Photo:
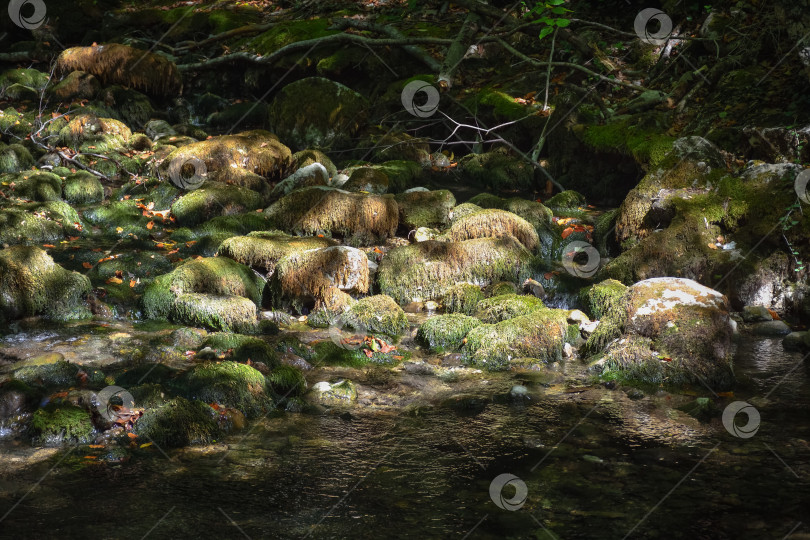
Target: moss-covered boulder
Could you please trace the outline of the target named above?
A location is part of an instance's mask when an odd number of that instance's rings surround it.
[[[237,236],[229,238],[220,245],[218,255],[227,257],[258,270],[269,276],[273,274],[279,260],[288,254],[308,251],[335,245],[337,242],[331,239],[320,237],[302,237],[288,235],[279,231],[254,231],[245,236]]]
[[[349,406],[357,401],[357,392],[356,385],[351,380],[339,380],[334,382],[321,381],[313,385],[309,393],[309,399],[321,405],[332,407],[342,407]]]
[[[595,319],[601,319],[620,303],[628,287],[618,281],[610,278],[592,286],[582,289],[580,293],[580,300],[589,314]]]
[[[314,147],[339,149],[347,146],[363,122],[369,107],[368,101],[358,93],[339,83],[320,77],[309,77],[288,84],[278,93],[271,104],[269,113],[270,125],[282,139],[298,150]]]
[[[352,192],[363,192],[375,194],[383,194],[387,192],[389,188],[389,180],[387,175],[382,171],[377,168],[369,167],[357,167],[351,171],[349,178],[340,188]]]
[[[0,76],[0,96],[5,97],[7,89],[15,85],[26,87],[35,92],[39,92],[47,86],[50,78],[48,74],[35,69],[18,68],[4,71]]]
[[[69,73],[60,81],[48,90],[49,96],[58,102],[70,102],[74,100],[91,99],[97,94],[101,86],[97,78],[92,74],[82,71],[73,71]]]
[[[399,207],[400,223],[409,229],[413,229],[421,227],[436,228],[442,228],[450,224],[450,217],[456,202],[455,198],[449,190],[437,190],[435,191],[409,191],[396,195],[395,199]]]
[[[86,171],[78,171],[65,178],[63,192],[64,198],[68,203],[80,205],[101,202],[104,197],[104,189],[98,178],[92,174]]]
[[[473,315],[477,308],[479,302],[484,299],[484,294],[482,290],[479,286],[469,283],[459,283],[449,287],[441,299],[442,304],[448,313],[460,313],[466,315]]]
[[[105,233],[113,236],[117,235],[122,237],[132,235],[140,237],[147,236],[149,232],[148,223],[155,218],[143,215],[143,211],[135,200],[123,200],[121,201],[110,201],[105,204],[91,207],[83,212],[83,216],[92,224],[98,226]]]
[[[156,407],[145,410],[143,415],[135,424],[134,431],[138,436],[153,442],[163,448],[172,448],[186,446],[193,444],[208,444],[221,435],[221,431],[216,421],[216,412],[208,404],[198,401],[178,397]]]
[[[0,174],[5,173],[12,173],[21,171],[32,167],[35,163],[31,154],[27,148],[20,144],[16,144],[7,145],[0,141]]]
[[[544,364],[562,360],[564,345],[568,329],[566,310],[550,309],[538,309],[528,314],[515,317],[493,324],[483,324],[470,330],[466,336],[466,342],[461,350],[465,360],[470,365],[490,370],[499,370],[508,368],[510,361],[520,358],[533,358]]]
[[[196,399],[210,404],[214,403],[237,409],[249,417],[255,417],[265,412],[272,407],[272,401],[264,375],[249,365],[231,361],[213,363],[209,362],[196,366],[182,376],[178,382],[188,399]]]
[[[79,368],[76,364],[68,363],[61,353],[48,353],[21,361],[12,365],[12,372],[13,378],[29,385],[66,388],[77,384]]]
[[[586,350],[601,356],[592,368],[604,377],[656,384],[678,385],[687,384],[704,384],[716,388],[727,388],[734,382],[731,367],[731,341],[733,327],[730,321],[728,299],[720,293],[687,279],[673,278],[654,278],[637,283],[628,289],[623,297],[602,320],[586,344]]]
[[[292,174],[277,184],[270,193],[271,200],[276,200],[296,189],[312,186],[324,186],[328,185],[329,179],[329,174],[325,166],[318,162],[315,162],[298,169]]]
[[[475,317],[486,323],[492,324],[536,311],[540,309],[545,309],[543,302],[538,298],[530,295],[504,294],[486,299],[479,302],[475,313]]]
[[[198,325],[217,330],[253,333],[257,326],[257,308],[261,303],[264,280],[247,267],[227,258],[217,257],[187,261],[170,273],[160,276],[146,287],[143,298],[145,312],[148,318],[168,319],[185,324]]]
[[[266,209],[265,213],[276,227],[290,233],[302,235],[313,235],[340,236],[357,243],[367,245],[394,235],[398,224],[398,207],[393,197],[358,193],[351,193],[333,188],[309,187],[292,192]]]
[[[31,171],[15,174],[17,175],[7,174],[0,176],[0,183],[13,186],[9,193],[18,198],[40,202],[53,201],[57,201],[61,199],[62,191],[62,181],[60,177],[53,173],[42,171]]]
[[[34,412],[31,421],[31,428],[35,435],[35,440],[38,444],[55,445],[67,442],[74,443],[86,443],[92,441],[95,430],[88,411],[79,407],[67,404],[58,404],[52,403]]]
[[[370,334],[381,334],[391,337],[396,337],[404,333],[408,328],[408,320],[402,308],[390,297],[386,295],[375,295],[360,299],[345,312],[342,319],[350,328]]]
[[[585,205],[585,197],[581,194],[573,190],[566,190],[557,194],[545,201],[545,206],[555,210],[570,209],[575,209]]]
[[[420,325],[416,338],[425,346],[436,352],[450,351],[460,349],[466,336],[470,330],[482,324],[479,319],[458,313],[433,316]]]
[[[507,236],[511,236],[515,238],[531,251],[536,250],[539,245],[539,237],[534,227],[525,220],[510,212],[491,209],[472,213],[454,221],[447,234],[454,241],[460,241],[477,238],[497,238]]]
[[[82,228],[81,219],[78,213],[69,205],[62,201],[33,202],[29,203],[0,199],[0,244],[23,244],[27,245],[49,243],[61,240],[70,235],[78,236]]]
[[[203,222],[215,216],[235,214],[257,209],[263,207],[264,199],[260,194],[250,189],[222,184],[213,182],[209,182],[200,188],[185,194],[175,201],[171,208],[172,214],[176,217],[178,224],[185,226],[192,226]]]
[[[182,80],[175,64],[162,55],[116,43],[111,43],[86,47],[74,47],[63,50],[57,58],[56,67],[59,72],[85,71],[95,76],[105,85],[114,84],[137,88],[156,95],[178,95],[182,87]]]
[[[331,159],[323,152],[317,149],[307,149],[296,152],[292,155],[291,162],[291,169],[297,170],[308,166],[317,163],[321,164],[327,171],[327,179],[334,177],[337,173],[337,168]]]
[[[365,253],[357,249],[345,246],[332,246],[326,248],[289,253],[278,261],[275,272],[268,283],[269,303],[274,307],[291,307],[299,311],[326,297],[334,289],[350,293],[367,293],[369,288],[369,274],[368,259]]]
[[[90,280],[86,276],[62,268],[41,248],[16,246],[0,250],[0,322],[35,315],[42,315],[59,320],[64,320],[85,314],[81,307],[81,298],[91,290]]]
[[[192,178],[196,175],[215,182],[227,182],[259,190],[258,182],[264,182],[261,177],[280,179],[287,175],[292,154],[289,148],[280,142],[277,136],[264,130],[252,130],[233,135],[225,135],[185,145],[170,152],[158,168],[161,178],[184,186],[185,179]],[[190,187],[198,187],[199,181],[190,182]]]
[[[552,222],[553,212],[545,205],[537,201],[514,197],[505,199],[489,193],[481,193],[454,209],[454,221],[480,208],[489,209],[499,209],[514,213],[529,222],[538,230],[545,228]]]
[[[469,202],[462,203],[454,207],[451,212],[451,224],[471,214],[479,211],[484,208],[475,203]]]
[[[444,242],[432,240],[395,248],[389,251],[382,260],[377,273],[377,278],[381,293],[391,296],[400,304],[416,301],[440,299],[454,285],[460,282],[466,282],[481,286],[506,280],[521,284],[531,273],[534,262],[532,255],[522,244],[510,236],[500,238],[483,238],[458,242]]]
[[[79,149],[88,153],[102,154],[119,150],[124,150],[132,134],[130,129],[121,121],[111,118],[100,117],[93,114],[83,113],[71,118],[67,125],[60,130],[59,135],[61,144]]]

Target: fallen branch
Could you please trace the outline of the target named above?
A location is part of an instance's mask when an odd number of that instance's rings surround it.
[[[389,25],[381,25],[359,20],[346,18],[338,21],[333,24],[331,28],[342,30],[349,28],[374,32],[385,35],[393,39],[408,39],[395,28]],[[438,72],[441,68],[440,63],[422,49],[412,45],[403,45],[401,48],[410,55],[426,65],[432,71]]]

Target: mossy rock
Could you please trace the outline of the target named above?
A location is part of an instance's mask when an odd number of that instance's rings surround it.
[[[75,364],[67,362],[61,353],[49,353],[18,362],[12,366],[14,379],[18,380],[29,385],[35,385],[49,387],[67,388],[74,385],[78,382],[79,367]]]
[[[337,174],[337,168],[331,159],[323,152],[317,149],[306,149],[297,152],[291,156],[291,167],[293,170],[297,170],[315,163],[319,163],[324,166],[327,171],[329,179]]]
[[[463,175],[473,182],[483,187],[488,187],[497,191],[529,190],[534,186],[534,170],[531,164],[519,157],[510,155],[502,149],[498,149],[482,154],[469,154],[458,161]]]
[[[396,195],[395,199],[398,205],[400,214],[400,223],[412,230],[421,227],[436,228],[442,228],[449,224],[451,214],[456,203],[455,197],[449,190],[438,190],[436,191],[411,191]]]
[[[28,169],[34,166],[35,162],[30,152],[25,146],[18,144],[5,145],[5,143],[0,142],[0,174],[5,173],[13,173]]]
[[[97,177],[86,171],[80,171],[65,178],[63,191],[65,200],[72,204],[85,204],[96,203],[102,201],[104,196],[104,189]]]
[[[69,271],[56,264],[44,250],[34,247],[15,246],[0,251],[0,320],[11,320],[34,315],[43,315],[56,320],[67,320],[79,314],[82,297],[91,290],[90,280],[85,276],[78,273]]]
[[[445,310],[449,313],[458,313],[466,315],[473,315],[477,308],[479,302],[484,299],[484,294],[479,286],[469,283],[459,283],[448,288],[447,292],[442,297],[441,302]]]
[[[432,240],[395,248],[389,251],[383,259],[377,273],[378,284],[382,293],[390,296],[401,304],[415,301],[439,299],[454,285],[460,282],[468,282],[483,286],[506,280],[522,284],[532,271],[534,260],[530,252],[511,236],[500,238],[483,238],[458,242],[444,242]]]
[[[269,368],[273,368],[279,364],[278,354],[269,344],[261,339],[255,337],[227,332],[216,332],[207,336],[199,347],[210,347],[215,350],[220,351],[230,351],[230,360],[246,363],[249,362],[260,362],[265,364]]]
[[[257,54],[271,54],[282,47],[298,41],[319,38],[338,33],[338,31],[329,29],[331,24],[328,18],[316,18],[307,20],[299,20],[281,21],[270,29],[247,41],[250,50],[255,50]]]
[[[83,113],[71,118],[67,125],[59,131],[59,137],[62,145],[78,148],[83,152],[102,154],[126,149],[127,143],[132,134],[130,129],[121,121],[111,118],[100,117],[93,114]]]
[[[215,256],[223,242],[230,238],[254,233],[258,234],[272,228],[270,221],[264,213],[252,212],[241,214],[215,217],[197,226],[193,230],[185,227],[177,229],[171,235],[172,241],[181,242],[197,241],[193,246],[195,252],[208,257]]]
[[[322,381],[313,385],[310,391],[310,398],[320,404],[331,407],[343,407],[351,405],[357,401],[357,391],[356,386],[351,380],[340,380],[333,383]]]
[[[601,152],[625,154],[631,156],[637,161],[654,167],[663,162],[667,154],[672,148],[675,138],[662,133],[656,129],[649,128],[637,117],[625,117],[603,125],[576,126],[572,129],[573,133],[591,149]]]
[[[417,162],[405,160],[391,160],[380,164],[368,165],[388,175],[389,185],[388,193],[397,193],[402,192],[408,189],[418,181],[422,175],[423,169]]]
[[[457,242],[477,238],[498,238],[508,236],[514,237],[530,251],[535,251],[539,245],[539,237],[535,229],[529,222],[510,212],[494,209],[489,209],[469,214],[454,221],[447,234],[450,239]]]
[[[543,303],[539,298],[529,295],[505,294],[486,299],[479,302],[474,316],[485,323],[493,324],[519,316],[528,314],[541,309],[546,309]]]
[[[154,116],[155,110],[149,98],[144,94],[132,88],[126,88],[119,85],[105,87],[99,94],[99,99],[114,104],[116,112],[120,115],[121,119],[128,125],[134,128],[139,129],[146,125],[149,120]],[[131,136],[128,142],[131,148],[135,148],[136,143]],[[152,146],[150,140],[149,149]]]
[[[270,124],[283,141],[287,141],[298,150],[315,147],[341,149],[351,145],[351,139],[363,123],[369,108],[369,103],[362,95],[339,83],[320,77],[309,77],[288,84],[277,94],[271,105],[269,114]]]
[[[32,244],[51,243],[70,235],[80,236],[82,226],[79,214],[69,205],[62,201],[33,202],[29,203],[15,202],[4,202],[0,198],[0,243],[11,244]]]
[[[500,282],[496,282],[487,287],[485,291],[487,298],[491,298],[506,295],[517,295],[519,291],[516,283],[509,281],[502,281]]]
[[[222,434],[215,419],[215,411],[208,405],[200,401],[186,399],[178,397],[154,408],[147,409],[135,425],[134,432],[140,437],[153,442],[163,448],[181,447],[196,444],[209,444]]]
[[[580,295],[580,300],[590,315],[595,319],[601,319],[615,307],[618,306],[627,289],[625,285],[616,280],[608,279],[594,285],[581,290]]]
[[[438,352],[457,350],[461,348],[464,339],[470,330],[482,324],[479,319],[458,313],[433,316],[421,324],[417,334],[417,339],[432,350]]]
[[[483,324],[470,330],[466,337],[466,342],[462,349],[465,360],[469,365],[493,371],[506,369],[512,359],[524,357],[536,358],[545,364],[562,360],[562,354],[568,327],[566,310],[539,309],[526,315],[522,315],[493,324]]]
[[[177,181],[177,172],[182,173],[182,178],[187,178],[196,173],[211,181],[222,182],[233,181],[241,170],[271,179],[280,179],[287,175],[292,154],[289,148],[280,142],[277,136],[267,131],[257,129],[232,135],[225,135],[185,145],[170,152],[158,168],[160,177],[168,181]],[[200,160],[204,166],[186,175],[185,168],[193,165]],[[255,185],[247,187],[259,188]]]
[[[95,430],[89,412],[82,408],[66,404],[56,404],[52,403],[34,412],[31,421],[31,427],[35,435],[36,443],[50,445],[68,442],[77,443],[85,443],[92,442]]]
[[[97,94],[101,86],[98,80],[94,75],[81,71],[73,71],[68,74],[59,82],[47,91],[51,98],[59,102],[70,102],[74,100],[91,99]]]
[[[352,192],[365,192],[375,194],[383,194],[387,192],[389,187],[389,180],[387,175],[382,171],[378,169],[370,167],[359,167],[351,171],[350,177],[342,187],[342,189]]]
[[[293,191],[304,187],[315,186],[327,186],[329,181],[329,175],[325,166],[317,162],[315,162],[298,169],[294,173],[277,184],[270,193],[270,200],[277,200]]]
[[[149,235],[148,223],[154,219],[143,215],[143,211],[138,206],[138,202],[134,200],[123,200],[121,201],[110,201],[109,203],[91,208],[83,212],[85,219],[94,225],[100,226],[107,235],[123,237],[134,235],[140,237],[145,237]]]
[[[19,68],[5,71],[0,75],[0,96],[4,96],[7,89],[13,85],[19,85],[31,88],[36,91],[40,91],[48,85],[50,78],[48,74],[34,69],[29,69]]]
[[[62,188],[62,181],[60,177],[50,172],[39,171],[35,172],[25,172],[14,175],[6,175],[0,176],[1,183],[14,182],[14,187],[11,193],[17,198],[42,202],[61,200]]]
[[[506,199],[487,193],[479,193],[463,205],[459,205],[454,212],[454,222],[479,208],[504,210],[516,214],[534,226],[538,231],[546,229],[552,222],[553,212],[545,205],[539,202],[515,197]]]
[[[479,211],[484,208],[472,202],[465,202],[454,207],[451,212],[451,224],[471,214]],[[482,195],[487,195],[485,194],[479,194]]]
[[[109,43],[101,46],[81,47],[74,47],[63,50],[57,59],[56,66],[59,72],[84,71],[90,73],[99,78],[100,82],[105,85],[113,84],[140,89],[148,93],[167,96],[178,94],[182,87],[182,80],[175,64],[162,55],[119,44]]]
[[[373,159],[376,161],[408,161],[421,164],[430,162],[430,147],[427,139],[413,137],[406,133],[389,133],[381,135],[373,135],[366,145],[375,148]]]
[[[219,215],[225,215],[244,212],[257,209],[263,206],[264,201],[262,196],[258,193],[249,189],[233,186],[223,185],[211,182],[182,196],[171,206],[172,213],[176,218],[179,225],[192,226],[205,221]]]
[[[266,377],[267,381],[271,388],[273,393],[277,396],[279,401],[288,401],[301,396],[306,392],[308,385],[303,373],[298,369],[292,366],[286,365],[281,365],[276,368]]]
[[[249,417],[257,417],[272,407],[272,401],[264,375],[252,367],[241,363],[228,361],[197,365],[181,377],[177,384],[184,389],[184,394],[190,399],[196,399],[206,403],[215,403],[238,409]]]
[[[350,307],[348,311],[344,313],[342,320],[351,328],[371,334],[381,334],[391,337],[398,337],[408,329],[408,320],[402,308],[390,297],[386,295],[375,295],[360,299]]]
[[[223,242],[218,249],[218,255],[228,257],[236,261],[261,271],[269,276],[274,273],[276,265],[280,259],[289,254],[302,252],[337,245],[336,241],[327,238],[290,236],[279,231],[260,231],[252,232],[246,236],[231,237]]]
[[[317,187],[309,187],[292,192],[266,209],[265,213],[276,227],[292,234],[315,236],[319,234],[355,239],[360,244],[371,244],[378,240],[394,236],[398,223],[398,206],[392,196],[383,196],[348,192],[331,188]]]
[[[557,194],[545,201],[545,206],[554,209],[559,209],[578,208],[585,205],[585,197],[579,193],[573,190],[565,190]]]
[[[344,291],[359,294],[367,293],[370,285],[369,278],[368,258],[363,251],[345,246],[333,246],[319,249],[289,253],[279,260],[274,273],[268,284],[266,291],[270,305],[274,307],[291,307],[300,313],[304,307],[330,300],[336,291]]]
[[[145,289],[143,300],[146,317],[163,319],[170,318],[179,322],[200,322],[210,323],[212,328],[230,331],[236,329],[247,330],[256,323],[256,309],[261,302],[264,280],[258,276],[248,267],[224,257],[217,257],[187,261],[170,273],[157,278]],[[184,299],[177,305],[180,296]],[[217,312],[218,308],[226,311]]]

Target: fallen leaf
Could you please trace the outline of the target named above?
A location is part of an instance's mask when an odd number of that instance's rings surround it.
[[[139,446],[139,448],[146,448],[152,445],[153,444],[150,440],[150,442],[144,443]]]
[[[43,244],[43,247],[50,248],[55,248],[55,245],[49,244]]]
[[[111,284],[120,284],[124,281],[121,279],[116,277],[112,277],[107,280],[106,279],[106,283]]]
[[[97,456],[87,455],[86,456],[85,454],[84,459],[94,460],[97,459]]]
[[[155,222],[151,221],[147,223],[146,227],[150,230],[154,227],[154,223]]]
[[[134,288],[137,283],[136,280],[132,279],[134,280],[130,280],[129,284],[130,288]]]
[[[97,449],[99,448],[103,448],[106,446],[99,444],[91,444],[90,443],[89,448]]]
[[[571,227],[567,227],[569,228],[564,229],[561,235],[562,239],[566,239],[568,236],[574,232],[574,229]]]
[[[127,435],[130,439],[136,439],[137,437],[136,433],[128,432]]]
[[[83,268],[89,269],[93,268],[93,265],[91,263],[87,262],[83,262],[82,264]]]
[[[710,249],[717,250],[718,248],[716,244],[714,243],[708,243],[707,245]]]

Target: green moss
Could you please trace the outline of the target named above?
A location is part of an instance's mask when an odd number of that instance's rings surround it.
[[[556,194],[545,202],[545,206],[552,208],[577,208],[585,205],[585,197],[581,194],[572,190],[567,190]]]
[[[20,68],[4,71],[0,76],[0,96],[8,95],[5,92],[13,85],[19,85],[27,87],[35,92],[39,92],[47,86],[50,78],[48,74],[34,69],[26,69]]]
[[[453,208],[451,222],[454,222],[465,217],[470,214],[480,211],[483,207],[476,204],[470,202],[466,202],[458,205]],[[485,194],[478,194],[480,195],[475,197],[478,197]],[[502,200],[498,197],[495,197],[499,200]]]
[[[661,133],[657,130],[646,129],[632,124],[631,120],[616,121],[600,126],[587,126],[582,130],[574,131],[586,144],[598,151],[607,152],[618,152],[631,156],[639,162],[647,163],[652,166],[662,163],[672,148],[675,138]]]
[[[66,270],[55,263],[47,253],[39,248],[15,246],[0,251],[0,321],[36,315],[43,315],[56,320],[66,320],[78,315],[82,297],[91,290],[90,280],[84,275]]]
[[[505,120],[518,120],[532,114],[538,110],[539,106],[529,106],[520,104],[511,96],[504,92],[490,88],[486,88],[475,92],[463,102],[467,107],[474,110],[478,110],[485,106],[491,109],[494,115]]]
[[[476,318],[460,314],[446,314],[430,318],[421,325],[417,334],[417,339],[432,350],[438,352],[461,349],[464,339],[471,329],[481,325],[481,321]]]
[[[287,400],[304,394],[307,388],[307,382],[304,376],[300,370],[294,367],[286,365],[281,365],[275,369],[267,376],[267,380],[275,394],[281,399]]]
[[[260,194],[249,189],[213,183],[208,183],[197,189],[182,196],[171,206],[172,214],[176,217],[178,224],[188,226],[197,224],[219,215],[243,212],[257,209],[263,206],[263,199]]]
[[[492,208],[503,209],[505,205],[504,199],[490,193],[482,192],[468,200],[466,204],[473,204],[478,206],[481,208]]]
[[[272,402],[269,395],[269,389],[263,375],[251,366],[231,361],[213,363],[207,363],[196,366],[182,376],[178,384],[182,386],[187,397],[191,399],[197,399],[206,403],[215,403],[238,409],[249,417],[256,417],[272,407]]]
[[[472,213],[454,221],[447,234],[449,238],[455,241],[461,241],[476,238],[494,238],[508,236],[512,236],[525,246],[528,250],[533,251],[539,247],[539,237],[535,229],[529,222],[510,212],[496,209],[485,209],[478,212]]]
[[[12,144],[7,146],[0,141],[0,174],[5,173],[11,173],[20,171],[34,167],[35,161],[27,148],[20,144]]]
[[[445,310],[449,313],[460,313],[466,315],[473,315],[479,302],[485,297],[480,287],[469,283],[459,283],[448,288],[441,300]]]
[[[534,170],[531,164],[519,157],[510,155],[505,150],[500,149],[481,154],[469,154],[463,157],[459,162],[463,175],[479,185],[488,187],[494,190],[503,191],[528,190],[534,188]],[[469,201],[480,205],[476,200]]]
[[[391,337],[395,337],[404,333],[408,328],[408,320],[404,312],[391,297],[384,295],[377,295],[363,298],[352,305],[348,311],[343,314],[343,320],[352,328],[372,334],[381,334]]]
[[[240,296],[230,295],[218,295],[199,293],[185,293],[177,296],[172,306],[169,318],[174,321],[216,330],[243,332],[257,332],[256,306],[251,300]]]
[[[67,202],[74,204],[86,204],[99,202],[103,199],[104,191],[102,184],[97,177],[85,171],[80,171],[65,178],[64,193],[64,197]]]
[[[208,335],[200,347],[209,347],[220,352],[231,351],[230,359],[239,362],[261,362],[270,368],[277,366],[279,362],[277,353],[264,341],[258,338],[254,337],[226,332],[219,332]]]
[[[215,411],[205,403],[196,400],[192,401],[179,397],[157,407],[147,409],[135,425],[134,432],[139,435],[163,448],[169,448],[186,446],[192,444],[208,444],[221,434],[215,419]]]
[[[374,168],[388,175],[389,185],[388,193],[398,193],[410,188],[421,176],[423,170],[420,164],[413,161],[405,160],[390,160],[378,165],[373,165]]]
[[[599,324],[593,333],[589,336],[583,349],[586,355],[592,355],[597,354],[605,350],[609,343],[618,338],[623,334],[628,318],[628,303],[627,294],[618,297],[611,293],[608,288],[604,288],[598,293],[603,293],[607,302],[607,297],[611,297],[609,311],[603,312]]]
[[[36,434],[36,438],[39,443],[56,443],[67,442],[86,443],[92,440],[94,429],[89,413],[84,409],[70,405],[62,404],[50,404],[45,407],[34,412],[30,425]]]
[[[534,260],[530,253],[516,240],[510,236],[502,238],[486,238],[455,242],[427,241],[395,248],[389,251],[380,264],[377,276],[380,290],[402,304],[419,299],[424,300],[441,298],[449,288],[459,282],[468,282],[483,286],[498,281],[522,282],[530,275]]]
[[[269,30],[249,40],[250,49],[261,55],[269,54],[289,44],[299,41],[318,38],[338,33],[338,30],[329,30],[330,23],[328,19],[319,19],[286,21],[282,21]]]
[[[365,192],[377,194],[382,194],[388,192],[389,183],[388,176],[383,172],[378,169],[370,167],[358,167],[352,171],[350,177],[341,188],[347,191],[356,192]]]
[[[417,191],[399,194],[395,196],[399,209],[401,223],[410,229],[421,227],[436,228],[442,228],[450,222],[450,214],[456,203],[455,197],[449,190],[438,190],[436,191]]]
[[[17,197],[23,199],[43,202],[61,200],[62,186],[62,181],[60,177],[54,174],[42,171],[44,172],[35,172],[19,173],[15,175],[3,175],[0,179],[1,183],[13,182],[14,186],[11,192]]]
[[[545,309],[543,302],[538,298],[534,296],[511,294],[504,294],[486,299],[479,302],[476,310],[475,317],[486,323],[496,323],[519,316],[528,314],[541,309]]]
[[[515,197],[503,200],[503,209],[519,216],[531,224],[537,229],[544,228],[552,223],[553,212],[546,206],[539,202]]]
[[[146,237],[150,233],[147,224],[154,219],[143,215],[143,211],[137,206],[138,202],[134,200],[126,200],[122,201],[112,201],[107,204],[86,210],[83,215],[90,223],[100,226],[107,235],[123,237],[133,235],[140,237]]]
[[[67,362],[61,354],[55,353],[49,353],[16,363],[13,375],[15,379],[29,385],[37,385],[47,387],[69,388],[77,383],[79,369],[77,365]]]
[[[580,300],[593,319],[602,319],[615,307],[619,305],[628,288],[619,281],[612,279],[608,279],[580,291]]]
[[[158,277],[146,288],[143,299],[146,315],[150,318],[163,318],[188,316],[201,319],[207,322],[240,326],[249,322],[238,317],[247,317],[250,311],[250,306],[236,298],[243,297],[253,304],[253,319],[254,323],[256,306],[260,304],[265,282],[249,268],[224,257],[193,260],[186,262],[169,274]],[[174,311],[177,298],[181,295],[190,295],[198,292],[201,296],[187,296],[183,301],[179,311]],[[216,308],[229,308],[229,314],[217,314]],[[199,315],[194,315],[195,306],[201,309]],[[216,296],[223,297],[221,301],[216,300]],[[223,327],[211,326],[215,328],[223,329]]]
[[[536,358],[542,362],[549,363],[562,360],[562,350],[568,326],[566,310],[539,309],[528,314],[516,317],[493,324],[483,324],[472,329],[466,336],[467,341],[462,349],[466,362],[473,366],[491,370],[499,370],[507,368],[511,360],[523,357]]]

